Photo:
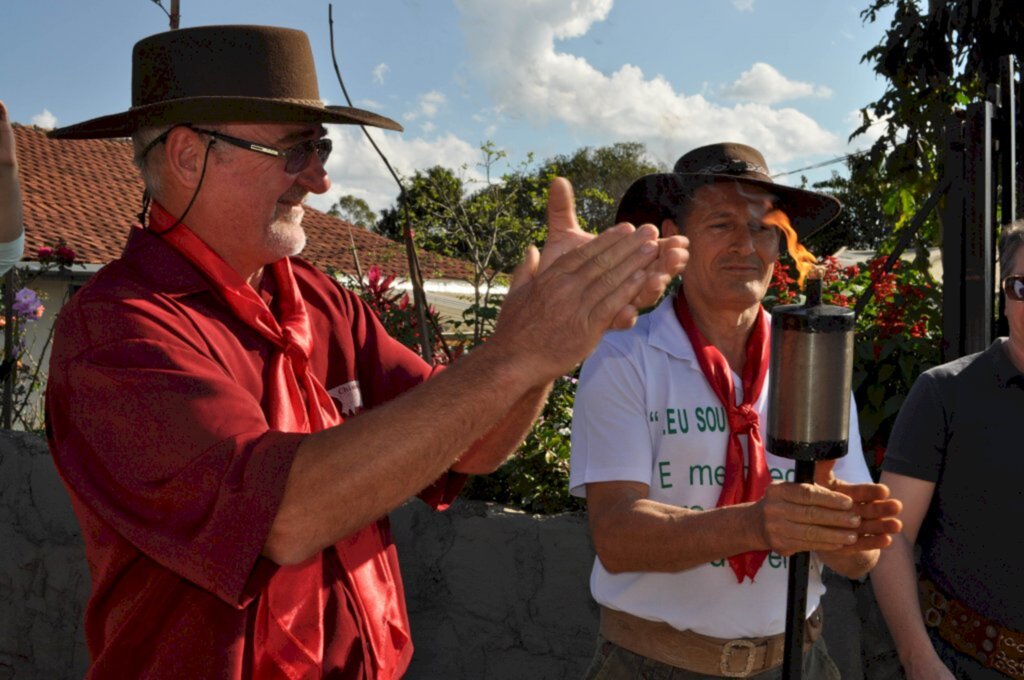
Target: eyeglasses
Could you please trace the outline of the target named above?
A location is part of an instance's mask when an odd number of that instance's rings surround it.
[[[262,144],[245,140],[218,132],[195,127],[189,125],[188,128],[198,133],[206,135],[244,149],[274,157],[285,158],[284,171],[289,174],[298,174],[305,170],[315,153],[322,164],[325,164],[333,148],[331,140],[325,137],[313,140],[307,140],[283,150],[276,149]]]
[[[1024,275],[1013,275],[1005,278],[1002,282],[1003,291],[1008,298],[1020,302],[1024,302]]]

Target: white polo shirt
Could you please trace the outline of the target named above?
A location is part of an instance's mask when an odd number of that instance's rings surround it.
[[[650,500],[693,509],[714,509],[721,492],[728,435],[726,412],[704,377],[691,344],[675,314],[672,299],[666,298],[654,311],[640,318],[632,330],[608,333],[583,367],[574,404],[570,485],[572,494],[584,497],[586,483],[630,480],[648,485]],[[676,628],[721,638],[758,637],[784,632],[788,581],[788,559],[771,552],[754,579],[739,583],[726,558],[676,573],[634,572],[610,574],[596,558],[591,578],[592,595],[600,604],[650,620],[666,622]],[[835,477],[855,483],[872,481],[863,457],[854,401],[851,396],[849,454],[836,463]],[[818,558],[812,554],[806,612],[812,613],[824,592]],[[794,461],[766,453],[772,480],[794,480]],[[769,373],[756,406],[765,436]],[[733,372],[738,402],[742,400],[742,379]],[[740,436],[746,457],[746,436]]]

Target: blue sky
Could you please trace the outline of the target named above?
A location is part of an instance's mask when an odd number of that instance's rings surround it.
[[[394,117],[406,127],[405,133],[373,132],[399,173],[408,175],[436,164],[463,169],[467,179],[480,178],[481,143],[492,139],[516,165],[532,153],[539,160],[581,148],[630,141],[643,141],[654,160],[669,164],[690,148],[716,141],[742,141],[762,149],[776,174],[817,163],[869,145],[871,136],[846,141],[857,122],[856,111],[879,96],[885,87],[860,57],[882,37],[887,22],[864,26],[859,15],[869,0],[337,0],[333,5],[338,62],[354,104]],[[167,17],[152,0],[2,0],[0,19],[0,94],[16,122],[52,127],[125,110],[130,106],[131,48],[138,39],[167,29]],[[326,0],[181,0],[182,27],[227,23],[272,24],[302,29],[310,35],[324,100],[344,103],[331,65]],[[322,209],[343,193],[360,196],[376,210],[392,205],[398,190],[356,127],[331,126],[336,149],[327,166],[334,184],[329,194],[309,200]],[[806,173],[812,181],[824,178],[836,166]]]

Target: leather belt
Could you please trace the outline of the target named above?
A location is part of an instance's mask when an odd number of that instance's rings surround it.
[[[937,629],[939,635],[958,651],[976,660],[985,667],[992,668],[1011,678],[1024,680],[1024,633],[1007,628],[977,613],[964,602],[950,597],[924,576],[919,582],[922,610],[926,625]]]
[[[600,631],[602,636],[611,642],[632,652],[678,668],[701,674],[722,677],[748,677],[774,668],[783,662],[785,633],[769,637],[730,639],[716,638],[699,634],[689,630],[679,630],[666,623],[653,621],[601,606]],[[806,621],[804,646],[805,652],[819,636],[824,622],[820,605]]]

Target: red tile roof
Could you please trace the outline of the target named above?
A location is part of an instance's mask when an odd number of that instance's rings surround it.
[[[26,227],[26,259],[34,259],[38,248],[63,238],[83,263],[104,264],[118,257],[131,224],[136,221],[143,188],[142,181],[132,161],[132,147],[129,140],[53,140],[37,128],[14,125]],[[372,265],[378,265],[385,273],[406,276],[408,271],[404,245],[306,206],[306,214],[303,223],[307,233],[307,246],[302,256],[322,268],[331,267],[353,275],[356,269],[351,250],[353,240],[364,272]],[[471,264],[420,250],[421,269],[425,278],[472,279]]]

